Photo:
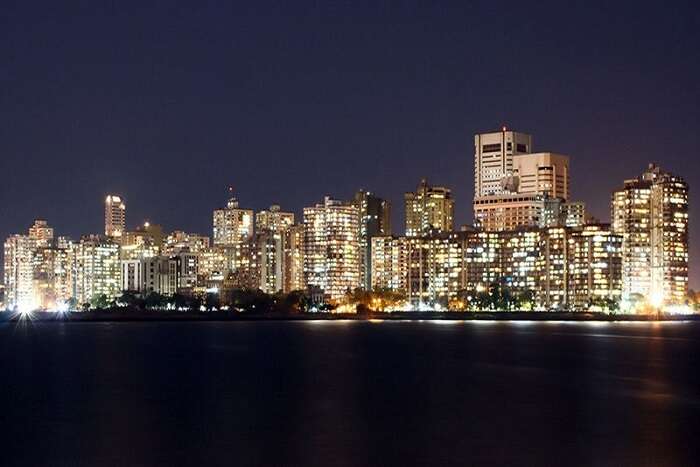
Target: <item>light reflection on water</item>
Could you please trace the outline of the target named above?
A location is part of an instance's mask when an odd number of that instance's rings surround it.
[[[132,323],[26,323],[20,333],[13,324],[0,325],[0,364],[8,382],[0,386],[4,423],[12,428],[12,442],[3,448],[3,465],[198,465],[451,465],[548,465],[554,458],[567,465],[656,465],[693,464],[697,454],[696,433],[700,432],[700,391],[695,360],[700,346],[700,323],[567,322],[459,320],[387,321],[360,321]]]

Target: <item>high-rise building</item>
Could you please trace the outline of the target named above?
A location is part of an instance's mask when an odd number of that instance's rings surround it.
[[[148,258],[158,256],[161,252],[160,248],[163,240],[163,231],[161,225],[151,224],[147,222],[133,231],[125,231],[122,235],[120,241],[120,258],[124,260]]]
[[[152,293],[168,296],[175,294],[181,287],[181,258],[177,256],[173,257],[156,256],[137,260],[121,260],[121,289],[125,291],[137,292],[145,296]]]
[[[105,203],[105,236],[112,238],[120,238],[125,231],[125,214],[126,208],[124,203],[120,196],[114,195],[107,195]]]
[[[119,255],[119,245],[110,239],[95,235],[82,236],[80,241],[73,245],[72,252],[73,269],[72,286],[73,290],[72,295],[76,300],[78,304],[88,303],[92,300],[102,295],[109,299],[117,297],[122,290],[121,271]]]
[[[513,155],[512,160],[512,174],[510,180],[507,176],[502,183],[503,189],[521,194],[538,194],[560,199],[567,201],[570,196],[569,156],[548,152],[538,153]],[[513,185],[508,187],[509,183]]]
[[[325,197],[324,202],[311,207],[304,208],[303,218],[304,224],[304,267],[306,282],[309,286],[316,286],[321,288],[326,296],[332,300],[341,300],[348,290],[353,290],[361,286],[359,240],[359,209],[352,203],[347,203]]]
[[[569,236],[567,259],[568,267],[567,274],[568,304],[571,309],[587,309],[593,306],[599,306],[606,300],[619,303],[622,295],[622,247],[623,239],[621,235],[613,233],[609,225],[587,225],[582,228],[572,230]]]
[[[229,283],[241,288],[257,288],[259,279],[257,270],[258,262],[258,256],[254,236],[254,210],[240,208],[238,200],[232,196],[227,203],[226,208],[215,210],[213,214],[213,244],[215,249],[222,253],[225,258],[225,264],[223,276]]]
[[[68,301],[71,297],[70,280],[71,274],[67,242],[64,238],[54,241],[54,231],[45,220],[36,220],[25,235],[12,235],[4,243],[4,280],[6,295],[6,306],[10,309],[28,310],[41,309],[54,309]]]
[[[28,235],[14,234],[7,238],[4,244],[4,270],[5,302],[7,309],[32,310],[38,307],[38,303],[35,297],[33,287],[33,259],[34,243]]]
[[[542,218],[547,218],[543,214],[546,201],[546,196],[533,194],[502,194],[474,199],[474,226],[486,231],[498,231],[513,230],[517,228],[530,228],[542,225],[551,225],[541,221]]]
[[[502,180],[513,173],[513,155],[532,153],[532,137],[527,134],[510,131],[504,126],[500,132],[478,134],[474,136],[475,148],[475,156],[474,171],[475,187],[474,198],[501,194],[504,190],[501,184]]]
[[[405,219],[406,225],[405,234],[410,237],[427,235],[436,232],[448,232],[453,230],[454,218],[454,201],[451,194],[451,190],[445,187],[433,186],[428,185],[426,179],[422,179],[416,191],[405,193]]]
[[[364,190],[360,190],[355,194],[354,203],[358,208],[360,215],[360,242],[361,262],[360,267],[363,284],[361,285],[368,291],[371,287],[371,252],[372,244],[371,239],[376,236],[384,236],[391,235],[391,206],[390,202],[374,195],[370,192]]]
[[[569,197],[569,160],[568,156],[546,152],[530,154],[518,154],[510,156],[507,174],[501,179],[501,186],[498,193],[475,197],[473,201],[475,225],[485,230],[510,230],[520,227],[555,226],[564,225],[565,219],[561,204],[566,203]]]
[[[390,290],[400,292],[405,294],[408,290],[408,286],[407,282],[408,276],[407,272],[408,264],[408,237],[384,236],[376,236],[371,239],[372,246],[371,251],[371,290]]]
[[[305,281],[304,270],[304,224],[296,224],[286,229],[284,245],[285,253],[285,272],[284,277],[283,292],[288,293],[292,291],[306,289],[307,285]]]
[[[582,310],[614,308],[621,295],[622,271],[622,236],[612,232],[608,224],[591,225],[580,227],[523,228],[507,231],[478,231],[470,230],[419,237],[376,237],[373,241],[372,259],[373,269],[373,287],[404,292],[412,305],[417,308],[426,305],[439,304],[444,307],[460,297],[460,290],[473,294],[487,291],[496,283],[514,297],[530,297],[536,310]]]
[[[48,225],[46,220],[36,219],[34,223],[29,229],[28,233],[30,238],[34,240],[35,246],[40,247],[46,247],[51,245],[54,237],[54,230]]]
[[[256,233],[256,243],[257,253],[259,260],[259,288],[264,292],[271,294],[282,291],[284,287],[286,270],[285,265],[286,258],[284,245],[285,239],[285,229],[279,229],[275,230],[266,228],[261,228]]]
[[[462,247],[463,239],[470,233],[462,231],[458,232],[438,232],[428,236],[420,237],[407,237],[407,288],[406,293],[408,301],[416,307],[426,304],[447,307],[450,301],[455,299],[462,288],[464,275]]]
[[[294,224],[294,214],[290,212],[283,212],[279,205],[272,205],[269,209],[258,212],[255,216],[255,226],[257,230],[265,230],[282,231]]]
[[[283,212],[279,205],[273,205],[267,210],[260,211],[256,215],[256,248],[258,263],[259,288],[266,293],[274,293],[284,290],[288,269],[286,263],[287,259],[285,243],[288,237],[286,233],[294,224],[294,214],[290,212]]]
[[[174,231],[163,239],[162,254],[166,256],[172,256],[184,251],[197,254],[208,249],[210,245],[210,240],[209,236],[192,233],[188,233],[181,231]]]
[[[688,285],[688,185],[682,178],[663,171],[652,163],[638,178],[625,181],[623,188],[614,192],[612,196],[612,214],[613,230],[623,236],[623,279],[622,290],[624,299],[635,301],[642,298],[657,306],[665,304],[682,304],[687,295]]]
[[[584,203],[579,201],[575,202],[566,202],[560,198],[552,198],[547,196],[542,198],[542,209],[539,215],[539,227],[580,227],[586,225],[589,220]]]
[[[238,200],[234,197],[228,200],[226,208],[218,209],[213,212],[213,245],[218,246],[230,247],[245,242],[250,242],[253,238],[254,217],[253,210],[240,208]]]

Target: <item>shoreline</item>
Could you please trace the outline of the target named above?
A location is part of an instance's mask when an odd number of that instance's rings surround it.
[[[0,312],[0,322],[17,322],[25,320],[36,322],[174,322],[209,321],[213,322],[232,321],[336,321],[340,320],[363,321],[532,321],[549,322],[553,321],[564,322],[647,322],[700,321],[700,314],[686,315],[638,315],[608,314],[600,312],[442,312],[373,312],[364,314],[334,313],[274,313],[258,314],[247,312],[218,311],[211,312],[171,311],[92,311],[88,312],[33,312],[27,316],[8,312]]]

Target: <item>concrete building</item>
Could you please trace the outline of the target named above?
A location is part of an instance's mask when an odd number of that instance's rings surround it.
[[[432,232],[448,232],[453,230],[454,224],[454,201],[451,194],[451,190],[445,187],[428,185],[426,179],[422,179],[416,191],[405,193],[405,234],[410,237],[427,235]]]
[[[256,230],[269,230],[281,232],[294,224],[294,213],[281,211],[280,205],[272,205],[269,209],[258,212],[255,216],[255,224]]]
[[[568,306],[572,309],[585,309],[596,306],[603,306],[605,301],[620,302],[622,294],[622,250],[623,236],[613,233],[609,225],[588,225],[580,229],[572,230],[569,236],[567,258],[568,268],[566,280],[567,280]]]
[[[599,224],[574,228],[560,227],[520,229],[496,232],[467,230],[459,232],[441,233],[423,237],[376,237],[373,241],[373,286],[403,292],[414,307],[438,304],[444,307],[461,298],[460,291],[472,295],[487,291],[495,283],[515,297],[531,297],[533,308],[543,310],[565,310],[614,309],[620,300],[622,279],[622,236],[612,232],[609,225]]]
[[[511,155],[507,166],[508,172],[501,180],[501,186],[498,193],[475,197],[473,202],[475,226],[489,231],[510,230],[521,227],[540,227],[564,225],[566,216],[563,205],[568,201],[570,188],[569,173],[569,160],[568,156],[548,152],[540,153]]]
[[[500,182],[513,173],[513,155],[532,153],[533,148],[532,137],[527,134],[507,130],[504,126],[500,132],[483,133],[475,135],[474,140],[475,147],[474,166],[474,173],[475,187],[474,198],[497,195],[505,192]]]
[[[279,205],[273,205],[268,209],[256,214],[256,244],[258,263],[259,288],[264,292],[272,294],[285,290],[286,276],[289,272],[289,268],[286,263],[288,258],[285,242],[289,239],[286,233],[294,224],[294,214],[290,212],[283,212]]]
[[[556,227],[560,226],[567,227],[581,227],[589,223],[589,217],[586,211],[585,203],[581,202],[566,202],[560,198],[543,197],[542,202],[542,209],[539,215],[539,227]]]
[[[47,247],[52,245],[54,237],[54,229],[49,226],[46,220],[37,219],[29,229],[28,233],[29,237],[33,240],[36,247]]]
[[[371,239],[372,246],[371,251],[371,290],[390,290],[403,293],[407,293],[408,289],[408,275],[407,271],[408,265],[408,237],[384,236],[376,236]]]
[[[287,293],[297,290],[305,290],[307,287],[304,274],[304,225],[299,224],[295,224],[284,231],[285,239],[284,243],[285,263],[285,270],[283,288],[283,292]]]
[[[360,190],[355,194],[354,203],[358,209],[360,214],[360,245],[361,259],[360,270],[363,283],[362,287],[368,290],[371,288],[372,277],[371,270],[371,258],[372,238],[376,236],[382,236],[391,235],[391,203],[384,199],[378,197],[368,191]]]
[[[138,260],[121,260],[121,286],[123,291],[129,291],[138,293],[144,296],[153,293],[167,296],[171,296],[176,293],[181,289],[182,267],[182,258],[177,256],[173,257],[156,256],[145,258]]]
[[[264,228],[257,231],[256,236],[256,245],[259,262],[259,289],[267,293],[272,294],[283,290],[285,282],[285,274],[287,271],[285,264],[286,259],[285,252],[285,229],[278,229],[276,230]]]
[[[663,171],[652,163],[638,178],[626,180],[623,187],[613,193],[611,213],[614,231],[623,236],[623,279],[622,290],[624,299],[635,301],[644,299],[655,306],[667,304],[682,304],[687,295],[688,285],[688,185],[682,178]]]
[[[117,195],[107,195],[105,203],[105,234],[107,237],[119,239],[125,231],[126,220],[125,215],[126,207],[121,197]]]
[[[439,232],[429,236],[407,238],[407,277],[406,282],[407,286],[406,295],[408,300],[414,307],[419,308],[423,305],[437,305],[446,308],[452,300],[456,299],[459,291],[463,288],[464,280],[464,264],[462,252],[463,239],[470,233],[466,232]]]
[[[198,254],[206,250],[210,247],[210,238],[207,236],[194,233],[189,233],[182,231],[174,231],[163,239],[161,251],[164,256],[172,256],[180,253],[181,252],[188,252]]]
[[[254,218],[253,210],[240,208],[238,200],[234,197],[228,200],[226,207],[222,209],[218,209],[213,212],[213,246],[231,247],[244,242],[249,242],[253,240]]]
[[[476,227],[486,231],[496,231],[513,230],[517,228],[529,228],[541,226],[546,197],[534,194],[501,194],[474,199],[473,205],[474,209],[474,223]]]
[[[34,243],[28,235],[14,234],[7,238],[4,243],[4,269],[5,303],[7,309],[32,310],[38,307],[33,288],[33,259]]]
[[[111,239],[95,235],[82,236],[78,243],[74,244],[71,251],[72,259],[73,276],[72,280],[73,296],[79,305],[89,302],[99,296],[103,295],[109,299],[117,297],[121,292],[121,271],[119,255],[119,245]]]
[[[568,201],[570,195],[569,156],[547,152],[542,153],[522,154],[512,156],[512,180],[504,179],[502,189],[521,194],[530,194],[543,195]],[[514,185],[509,187],[508,182]]]
[[[306,283],[310,286],[320,287],[328,298],[335,301],[341,300],[348,290],[359,288],[362,282],[360,275],[359,226],[360,222],[359,209],[352,203],[347,203],[325,197],[323,203],[310,207],[304,208],[303,216],[304,228],[304,268]]]
[[[4,268],[5,302],[6,308],[27,311],[38,309],[56,309],[66,304],[71,299],[71,289],[70,285],[71,273],[68,243],[65,239],[55,240],[53,230],[45,220],[36,220],[25,235],[11,235],[4,243]]]

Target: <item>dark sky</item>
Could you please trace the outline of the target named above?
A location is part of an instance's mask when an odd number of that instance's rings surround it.
[[[573,198],[584,199],[595,216],[609,220],[609,193],[652,161],[686,177],[691,186],[691,287],[700,287],[697,216],[700,203],[692,190],[700,185],[698,154],[700,147],[700,8],[696,2],[464,2],[357,2],[173,2],[2,2],[0,17],[0,157],[3,181],[0,185],[0,237],[26,229],[36,217],[46,218],[61,235],[102,232],[104,196],[110,191],[125,196],[130,226],[147,219],[174,228],[211,233],[211,210],[225,203],[227,185],[235,186],[242,204],[257,210],[276,202],[297,212],[328,194],[345,199],[362,186],[394,201],[397,230],[402,230],[402,192],[413,189],[422,176],[454,189],[458,223],[470,222],[473,185],[473,134],[502,126],[533,134],[536,150],[551,150],[571,155]]]

